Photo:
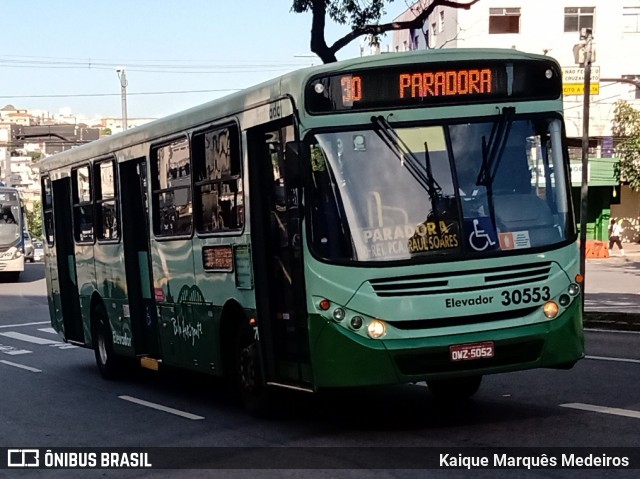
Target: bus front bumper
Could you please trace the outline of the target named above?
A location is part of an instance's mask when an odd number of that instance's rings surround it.
[[[584,342],[581,299],[577,298],[572,305],[555,319],[531,325],[511,327],[471,333],[395,340],[376,340],[364,338],[318,316],[311,316],[310,321],[312,343],[311,347],[314,381],[316,387],[340,387],[397,384],[465,376],[491,374],[536,368],[570,368],[578,360],[584,357]],[[458,344],[481,343],[488,341],[494,342],[494,357],[461,361],[451,361],[449,346]]]
[[[12,259],[0,259],[0,273],[8,272],[20,272],[24,271],[24,256],[20,256]]]

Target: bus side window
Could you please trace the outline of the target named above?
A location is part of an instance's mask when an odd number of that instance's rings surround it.
[[[155,236],[186,236],[191,234],[192,228],[191,166],[190,150],[187,138],[182,138],[160,146],[153,148],[151,156],[152,176],[153,224]]]
[[[195,222],[197,232],[202,234],[242,229],[244,223],[240,149],[239,144],[239,133],[236,125],[229,125],[195,134],[193,141],[193,157],[195,181],[194,186],[195,208]]]
[[[92,199],[93,193],[90,167],[87,165],[72,170],[73,206],[73,213],[74,237],[77,243],[90,243],[94,241],[94,216]]]
[[[117,198],[116,184],[114,176],[114,161],[106,161],[97,164],[95,168],[98,173],[96,185],[96,204],[97,222],[98,226],[97,231],[98,240],[117,240],[119,237],[119,223],[118,212],[116,208],[116,196]]]

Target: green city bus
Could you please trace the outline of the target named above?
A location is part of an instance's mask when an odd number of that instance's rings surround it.
[[[569,166],[562,112],[562,75],[558,62],[548,57],[501,49],[445,49],[364,57],[303,69],[160,120],[60,153],[41,161],[48,294],[52,325],[67,342],[93,349],[101,375],[112,379],[133,361],[154,371],[169,366],[235,379],[247,406],[259,410],[277,387],[313,392],[326,388],[425,382],[436,397],[467,398],[477,391],[483,375],[535,368],[571,368],[584,354],[579,249],[570,192]]]

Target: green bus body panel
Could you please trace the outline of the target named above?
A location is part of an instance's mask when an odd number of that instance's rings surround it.
[[[160,303],[159,307],[160,311],[160,339],[164,362],[169,365],[218,374],[221,362],[221,355],[218,341],[212,339],[220,338],[220,315],[222,308],[204,304],[189,304],[184,302],[175,304]]]
[[[346,387],[360,385],[384,385],[479,374],[490,374],[545,367],[567,367],[584,357],[584,340],[582,326],[581,298],[577,297],[568,309],[556,319],[537,324],[482,332],[391,341],[379,340],[366,340],[317,316],[311,318],[311,328],[316,339],[312,344],[312,362],[314,366],[314,383],[316,387]],[[484,341],[493,341],[495,345],[495,358],[453,362],[449,360],[449,344],[479,343]]]
[[[310,332],[315,385],[319,387],[411,382],[436,377],[468,374],[472,371],[482,374],[540,367],[562,366],[574,362],[584,356],[582,325],[581,295],[574,297],[568,307],[561,307],[559,315],[551,321],[543,313],[544,300],[518,307],[501,305],[504,291],[548,288],[550,299],[558,303],[560,295],[565,294],[579,272],[577,245],[572,244],[556,250],[544,253],[462,262],[437,263],[430,266],[378,268],[374,269],[341,267],[338,274],[328,275],[324,268],[329,266],[310,259],[306,262],[307,276],[315,277],[316,281],[306,280],[310,296],[308,309],[317,313],[310,316]],[[533,281],[511,287],[502,286],[444,294],[419,294],[414,296],[378,297],[364,286],[373,278],[399,278],[414,275],[420,271],[425,275],[452,272],[454,278],[463,270],[466,285],[480,285],[480,278],[493,268],[500,274],[503,267],[524,265],[536,269],[541,265],[549,265],[549,277],[545,280]],[[493,341],[496,347],[494,360],[450,362],[449,345]],[[357,331],[351,330],[346,323],[354,315],[380,318],[388,322],[387,334],[380,340],[369,339],[365,325]],[[339,324],[332,320],[331,313],[335,306],[346,310],[347,319]],[[329,299],[334,306],[324,313],[317,307],[321,298]],[[451,304],[466,302],[478,303],[454,309]],[[483,321],[467,323],[467,318],[482,316]],[[485,304],[476,298],[485,298]]]

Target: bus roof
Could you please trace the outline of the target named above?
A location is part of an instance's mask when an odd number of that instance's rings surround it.
[[[514,49],[480,49],[466,48],[446,49],[422,50],[357,57],[333,63],[309,67],[291,72],[262,83],[131,129],[45,158],[39,162],[40,171],[44,173],[77,161],[79,162],[107,155],[119,149],[150,141],[236,114],[242,111],[288,94],[297,102],[302,98],[303,90],[310,77],[319,74],[393,65],[412,64],[418,62],[432,62],[472,60],[551,60],[548,56],[522,52]]]

